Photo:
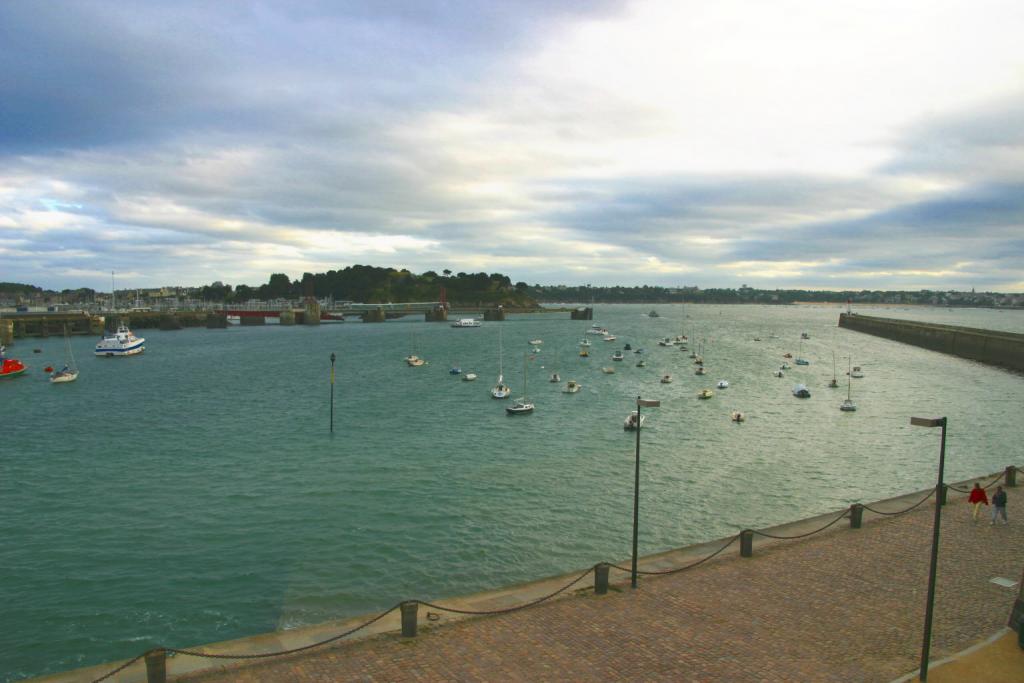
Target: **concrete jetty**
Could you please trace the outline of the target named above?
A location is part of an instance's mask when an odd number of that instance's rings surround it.
[[[860,529],[838,511],[757,532],[750,557],[741,557],[738,541],[710,560],[679,573],[642,577],[638,590],[629,589],[628,573],[612,568],[610,592],[597,596],[587,575],[558,598],[518,611],[468,619],[420,606],[418,636],[401,637],[398,609],[363,631],[361,640],[342,640],[297,654],[240,662],[179,655],[167,660],[169,680],[197,683],[340,680],[381,681],[457,680],[462,681],[891,681],[916,669],[920,652],[935,499],[922,490],[863,508]],[[1008,485],[1010,525],[972,522],[964,494],[950,489],[942,520],[932,655],[935,662],[984,641],[1005,628],[1014,605],[1021,603],[1020,585],[994,584],[993,579],[1021,580],[1024,539],[1024,495]],[[200,647],[206,653],[257,653],[304,646],[338,634],[365,621],[366,617]],[[499,610],[536,600],[580,576],[578,572],[483,594],[435,601],[445,606],[471,610]],[[641,571],[679,568],[710,556],[730,539],[723,539],[641,559]],[[41,679],[49,683],[94,680],[120,664],[114,663]],[[141,661],[106,680],[146,681]],[[764,536],[800,536],[831,523],[828,529],[798,540],[777,540]],[[992,482],[997,474],[957,484],[966,490],[973,481]],[[1024,672],[1024,651],[1016,674]],[[905,514],[892,515],[924,501]]]
[[[921,322],[917,321],[867,316],[854,313],[841,313],[838,326],[845,328],[989,364],[1010,368],[1019,371],[1024,371],[1024,334]]]

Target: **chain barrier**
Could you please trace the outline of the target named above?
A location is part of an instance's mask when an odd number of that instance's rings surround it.
[[[732,537],[721,547],[713,553],[688,565],[672,569],[664,570],[651,571],[637,570],[638,575],[667,575],[677,573],[697,566],[712,559],[729,547],[740,538],[740,534],[737,534]],[[632,569],[619,566],[611,563],[609,566],[631,574]]]
[[[1001,472],[992,480],[989,483],[982,486],[983,489],[988,489],[1000,481],[1005,476],[1005,472]],[[961,493],[969,493],[971,489],[967,488],[960,488],[950,485],[949,486],[950,489]]]
[[[922,504],[935,494],[935,490],[933,488],[922,500],[908,508],[899,511],[889,512],[878,510],[867,505],[862,505],[863,508],[879,515],[892,516],[903,514],[916,508]]]
[[[780,536],[757,530],[752,530],[754,534],[769,538],[781,540],[790,540],[804,538],[825,530],[832,526],[845,517],[850,512],[847,510],[843,510],[836,518],[818,529],[802,534],[790,536]]]
[[[99,683],[115,675],[146,656],[150,653],[155,651],[159,651],[159,647],[158,649],[149,650],[137,656],[99,678],[95,679],[92,683]]]
[[[509,613],[513,612],[538,604],[554,597],[560,594],[572,586],[576,584],[594,570],[597,564],[587,569],[571,582],[551,593],[524,604],[508,608],[493,610],[465,610],[443,606],[421,600],[414,601],[426,607],[451,613],[469,615],[491,615]]]

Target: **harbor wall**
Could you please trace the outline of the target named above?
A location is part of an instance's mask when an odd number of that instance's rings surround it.
[[[841,313],[839,321],[839,327],[861,332],[984,363],[1024,372],[1024,334],[921,322],[917,321],[866,316],[854,313]]]

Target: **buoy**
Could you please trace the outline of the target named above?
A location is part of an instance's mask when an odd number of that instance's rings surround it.
[[[49,373],[53,372],[53,367],[51,366],[46,366],[44,369],[45,372]]]

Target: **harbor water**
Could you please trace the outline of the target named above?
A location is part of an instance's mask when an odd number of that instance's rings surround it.
[[[144,332],[147,352],[131,358],[93,358],[94,337],[71,339],[81,374],[73,384],[50,385],[42,367],[63,364],[64,339],[21,339],[8,353],[30,366],[25,376],[0,382],[0,602],[0,680],[8,681],[128,657],[157,645],[184,647],[371,612],[410,598],[442,599],[630,557],[635,435],[622,427],[638,396],[660,400],[641,430],[640,554],[647,554],[933,486],[940,433],[909,425],[910,416],[949,417],[946,476],[953,481],[1024,463],[1024,379],[1019,374],[838,328],[839,306],[597,305],[594,320],[618,337],[613,343],[585,333],[591,322],[570,321],[566,312],[513,316],[507,321],[462,330],[412,317],[385,323]],[[1024,311],[859,307],[857,312],[1024,333]],[[511,417],[488,393],[499,372],[499,330],[502,370],[515,398],[523,394],[524,367],[535,413]],[[697,377],[690,354],[656,341],[684,333],[692,351],[702,345],[707,375]],[[857,412],[838,410],[847,393],[847,357],[866,375],[850,384]],[[331,354],[337,354],[333,434],[329,431]],[[778,377],[773,376],[788,352],[810,360]],[[790,392],[796,382],[807,384],[812,398],[799,400]],[[472,383],[448,372],[453,364],[480,377]],[[610,360],[626,343],[645,352]],[[403,362],[411,352],[429,361],[419,368]],[[570,378],[583,386],[578,394],[561,392]],[[590,358],[580,358],[578,341],[590,339]],[[709,401],[695,398],[701,388],[715,389]],[[839,388],[829,388],[834,355]],[[745,412],[745,423],[730,421],[733,410]],[[527,341],[540,338],[539,354]]]

